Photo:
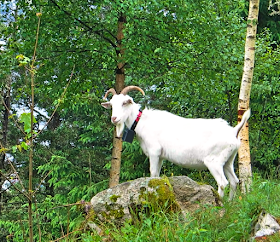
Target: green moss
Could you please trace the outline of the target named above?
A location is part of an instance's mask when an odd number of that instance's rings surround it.
[[[166,185],[173,191],[173,189],[171,185],[167,176],[164,176],[160,178],[151,179],[148,184],[149,187],[155,188],[159,186]]]
[[[123,207],[119,206],[116,207],[114,204],[107,205],[109,204],[107,202],[105,205],[106,212],[102,212],[102,216],[107,219],[113,219],[111,218],[117,219],[121,219],[124,215]],[[119,197],[122,197],[119,195],[112,195],[109,199],[111,201],[115,203]]]
[[[97,216],[93,209],[91,209],[87,215],[86,218],[87,221],[95,221],[97,218]]]
[[[113,208],[115,206],[111,205],[108,205],[106,202],[105,206],[106,212],[105,211],[101,212],[101,214],[104,218],[109,220],[114,219],[119,219],[123,217],[124,215],[123,207]]]
[[[220,205],[218,206],[223,206],[222,201],[222,199],[219,194],[218,191],[212,188],[211,190],[212,190],[214,198],[215,198],[215,204]]]
[[[112,202],[116,202],[119,197],[122,197],[119,195],[113,195],[109,198]]]
[[[180,208],[176,200],[174,192],[169,180],[165,175],[164,177],[160,178],[151,179],[148,184],[148,186],[155,189],[155,192],[141,192],[140,198],[142,199],[142,206],[147,207],[154,212],[158,211],[163,210],[166,212],[176,212],[180,210]]]

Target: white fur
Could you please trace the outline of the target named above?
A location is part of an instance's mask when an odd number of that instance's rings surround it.
[[[231,200],[237,187],[239,181],[234,172],[233,163],[241,142],[237,136],[239,131],[250,117],[250,109],[245,112],[240,123],[234,127],[229,126],[225,120],[221,119],[188,119],[177,116],[166,111],[144,109],[141,117],[135,129],[136,135],[145,154],[149,157],[150,163],[150,172],[152,177],[158,177],[162,166],[162,161],[166,159],[182,167],[200,169],[208,169],[215,179],[218,185],[218,193],[222,198],[224,195],[224,189],[228,184],[226,177],[228,178],[231,186],[230,195]],[[123,132],[124,124],[130,128],[136,118],[139,111],[140,105],[135,103],[132,98],[127,95],[120,94],[114,95],[110,102],[102,103],[103,107],[108,108],[112,107],[112,120],[115,119],[115,122],[111,121],[116,125],[117,135],[119,138]]]

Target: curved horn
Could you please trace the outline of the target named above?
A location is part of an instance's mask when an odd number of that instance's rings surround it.
[[[129,91],[136,90],[140,91],[144,96],[145,94],[145,93],[140,87],[136,86],[128,86],[124,88],[121,92],[121,94],[122,94],[126,95]]]
[[[113,95],[117,94],[114,88],[110,88],[106,93],[104,97],[103,96],[103,100],[106,100],[108,95],[108,94],[112,93]]]

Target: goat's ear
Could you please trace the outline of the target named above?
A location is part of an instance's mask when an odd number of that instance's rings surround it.
[[[125,106],[129,104],[132,104],[132,100],[130,99],[127,100],[123,102],[123,106]]]
[[[102,105],[102,106],[107,109],[111,109],[111,103],[109,102],[105,102],[100,104]]]

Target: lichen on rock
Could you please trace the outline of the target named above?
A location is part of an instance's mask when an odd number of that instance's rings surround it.
[[[104,208],[105,206],[106,211],[103,211],[101,212],[102,216],[108,220],[117,219],[121,219],[124,215],[124,210],[123,212],[124,208],[122,206],[118,206],[118,205],[105,203]]]
[[[208,204],[216,206],[216,199],[213,193],[211,185],[199,185],[188,177],[171,177],[169,178],[165,177],[159,178],[153,178],[149,177],[136,179],[136,180],[123,183],[103,191],[94,196],[91,200],[91,204],[93,211],[95,221],[99,220],[101,223],[108,222],[118,225],[122,225],[126,221],[141,221],[140,215],[144,214],[148,215],[154,212],[163,211],[166,213],[183,212],[192,212],[200,207],[201,205]]]
[[[151,207],[149,208],[155,212],[156,212],[160,210],[164,210],[166,212],[176,212],[180,211],[173,189],[168,179],[169,178],[165,176],[161,178],[156,178],[150,179],[147,186],[153,189],[153,191],[148,191],[142,192],[140,196],[139,197],[141,201],[141,203],[147,207],[147,206]]]
[[[110,198],[110,199],[112,202],[116,202],[119,197],[122,197],[119,195],[112,195]]]

